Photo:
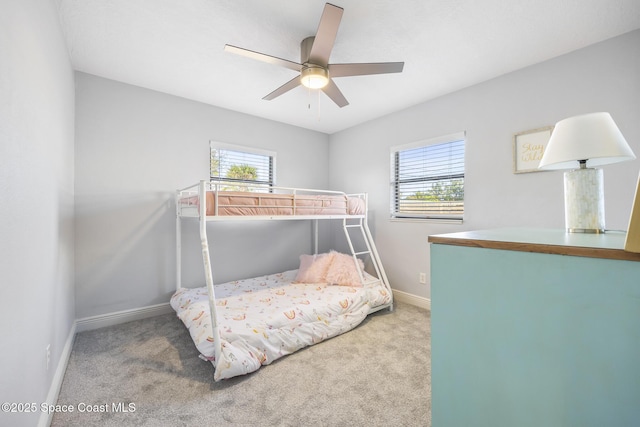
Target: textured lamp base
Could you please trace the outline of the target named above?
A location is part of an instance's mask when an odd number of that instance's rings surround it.
[[[602,169],[586,168],[582,168],[570,171],[564,173],[565,211],[565,225],[568,232],[575,233],[605,233],[605,225],[604,194],[603,173]]]

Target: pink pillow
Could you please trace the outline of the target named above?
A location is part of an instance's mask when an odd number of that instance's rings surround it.
[[[365,212],[365,204],[363,199],[358,197],[349,197],[348,202],[348,214],[351,215],[363,215]]]
[[[326,274],[326,282],[333,285],[337,285],[357,287],[363,287],[356,265],[354,261],[353,256],[332,251],[328,254],[333,255],[330,265]],[[364,264],[362,260],[357,259],[362,271],[364,268]]]
[[[298,283],[327,283],[326,276],[329,267],[334,254],[326,253],[325,254],[309,255],[304,254],[300,256],[300,266],[297,274],[295,280]]]

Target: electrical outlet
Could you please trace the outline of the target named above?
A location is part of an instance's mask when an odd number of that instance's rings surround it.
[[[421,272],[420,274],[419,272],[419,283],[422,284],[426,284],[426,273]]]
[[[50,360],[50,343],[46,348],[46,367],[47,371],[49,370]]]

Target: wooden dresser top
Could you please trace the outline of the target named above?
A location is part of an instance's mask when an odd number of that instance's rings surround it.
[[[495,249],[541,253],[633,261],[640,261],[640,253],[629,252],[624,250],[626,233],[617,231],[610,231],[603,234],[568,233],[564,230],[552,229],[518,228],[482,230],[446,234],[432,235],[428,238],[429,243]]]

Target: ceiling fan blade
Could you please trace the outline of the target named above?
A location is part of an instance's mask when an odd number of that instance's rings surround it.
[[[267,95],[262,99],[267,100],[272,100],[277,97],[283,94],[300,85],[300,76],[296,76],[296,77],[286,83]]]
[[[296,71],[300,72],[302,68],[302,64],[300,64],[290,61],[276,57],[257,52],[227,44],[223,47],[225,51],[247,57],[257,60],[280,66]]]
[[[341,108],[349,104],[349,103],[344,96],[332,79],[330,78],[329,83],[321,90]]]
[[[335,40],[343,13],[343,8],[327,3],[324,8],[314,41],[309,54],[308,62],[325,67],[328,65],[329,59]]]
[[[388,62],[384,63],[358,63],[336,64],[329,64],[328,69],[331,77],[341,77],[363,75],[394,73],[402,72],[404,64],[404,62]]]

